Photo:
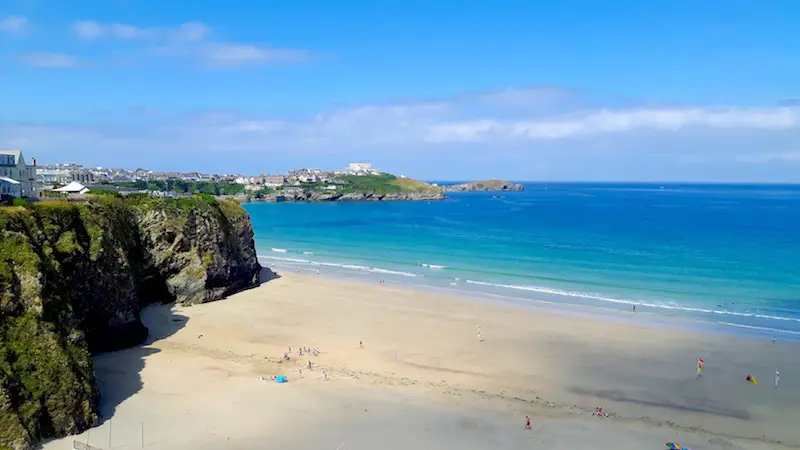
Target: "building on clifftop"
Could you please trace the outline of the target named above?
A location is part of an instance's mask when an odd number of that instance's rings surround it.
[[[0,177],[6,178],[18,182],[18,191],[10,195],[25,198],[37,198],[38,194],[36,184],[36,160],[31,158],[31,165],[26,164],[22,151],[14,148],[13,150],[0,150]],[[10,188],[13,184],[15,190],[17,185],[13,183],[6,182],[3,187]]]

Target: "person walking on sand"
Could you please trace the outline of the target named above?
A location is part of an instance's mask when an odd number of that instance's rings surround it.
[[[308,369],[311,370],[312,368],[312,363],[310,359],[308,362]]]
[[[779,369],[776,369],[775,374],[775,388],[777,389],[779,385],[780,378],[780,374],[778,370]]]
[[[478,341],[482,341],[481,334],[481,326],[478,326],[477,329],[477,337]]]
[[[530,417],[526,415],[525,417],[526,421],[525,429],[529,430],[533,427],[531,427],[531,422]]]

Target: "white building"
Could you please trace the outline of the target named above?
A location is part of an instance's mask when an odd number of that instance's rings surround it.
[[[370,163],[360,162],[355,163],[350,163],[347,167],[346,172],[354,174],[372,174],[377,173]]]
[[[8,178],[19,182],[19,196],[25,198],[35,198],[38,196],[35,179],[36,175],[36,162],[33,158],[31,166],[27,165],[21,151],[16,150],[0,150],[0,177]]]
[[[45,185],[64,184],[68,183],[71,179],[71,174],[69,170],[60,168],[48,167],[37,167],[36,169],[37,181],[41,184]]]
[[[58,192],[70,194],[84,194],[90,190],[84,186],[80,183],[76,181],[72,181],[67,185],[57,189],[54,189],[55,192]]]

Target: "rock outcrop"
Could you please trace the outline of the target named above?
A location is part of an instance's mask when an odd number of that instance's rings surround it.
[[[155,302],[201,303],[216,300],[234,292],[258,284],[261,269],[255,254],[252,228],[247,214],[236,202],[199,198],[173,200],[98,198],[82,204],[44,203],[25,208],[0,208],[0,449],[27,449],[38,440],[81,432],[96,423],[99,395],[93,373],[91,354],[139,345],[148,335],[140,319],[141,308]]]
[[[442,186],[445,192],[488,192],[511,191],[523,191],[525,187],[521,184],[516,184],[501,180],[488,180],[486,181],[477,181],[460,184],[446,186]]]
[[[354,202],[377,201],[434,201],[443,200],[446,198],[440,190],[436,192],[425,192],[395,193],[379,194],[367,192],[349,193],[326,193],[312,192],[290,193],[275,195],[270,195],[260,199],[251,199],[251,201],[280,202]]]

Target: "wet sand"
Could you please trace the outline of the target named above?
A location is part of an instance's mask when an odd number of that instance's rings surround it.
[[[103,397],[102,413],[111,419],[81,436],[50,442],[44,449],[70,449],[74,438],[104,448],[122,449],[144,448],[159,449],[266,448],[299,449],[514,449],[518,448],[579,449],[583,448],[658,449],[671,440],[699,449],[800,448],[800,358],[799,345],[653,327],[643,318],[640,324],[605,320],[395,288],[330,280],[313,275],[283,274],[280,278],[220,302],[185,308],[153,307],[143,314],[153,338],[146,346],[97,356],[96,367]],[[308,355],[298,356],[299,346],[320,348],[320,356],[310,356],[314,370],[307,370]],[[286,385],[258,379],[270,375],[287,375]],[[706,361],[704,376],[697,378],[695,366],[698,355]],[[595,405],[612,414],[609,418],[591,417]],[[781,387],[774,389],[774,369],[781,370]],[[532,430],[524,430],[524,415],[532,417]],[[757,387],[744,381],[748,373],[759,380]],[[292,347],[291,361],[281,358]],[[476,339],[479,325],[483,342]]]

